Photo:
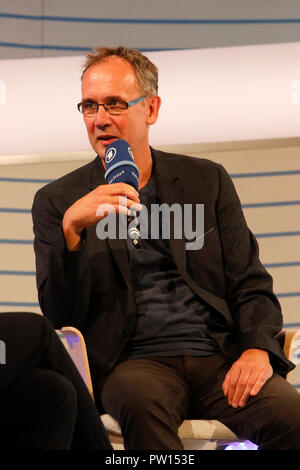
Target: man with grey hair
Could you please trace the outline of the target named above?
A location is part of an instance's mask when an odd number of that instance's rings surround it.
[[[261,449],[300,449],[300,398],[298,393],[283,377],[294,367],[283,354],[281,341],[282,317],[279,303],[272,289],[272,280],[259,260],[257,242],[247,226],[232,181],[222,166],[208,160],[166,153],[151,148],[149,144],[149,127],[157,122],[161,102],[157,89],[157,68],[139,51],[120,48],[98,48],[88,55],[82,78],[82,99],[77,109],[82,112],[91,146],[97,155],[95,160],[39,190],[33,205],[38,290],[41,308],[57,328],[68,324],[77,327],[83,332],[87,345],[97,406],[111,414],[120,424],[126,449],[183,449],[177,433],[179,426],[186,417],[220,420],[238,434],[258,444]],[[204,204],[204,244],[201,249],[187,251],[184,238],[177,239],[172,226],[170,239],[145,239],[138,251],[126,239],[97,239],[95,226],[105,215],[96,211],[100,204],[108,204],[117,214],[128,214],[131,209],[150,208],[154,204],[166,204],[170,207],[174,204]],[[129,143],[139,170],[139,191],[124,183],[105,184],[105,149],[119,138]]]

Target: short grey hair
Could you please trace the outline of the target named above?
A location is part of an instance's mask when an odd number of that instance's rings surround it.
[[[132,65],[135,70],[136,76],[141,89],[145,96],[155,96],[158,92],[158,69],[150,60],[137,49],[132,49],[121,46],[115,48],[103,47],[96,47],[86,55],[86,59],[83,65],[83,70],[81,78],[82,79],[86,71],[92,66],[111,56],[116,56],[122,58]]]

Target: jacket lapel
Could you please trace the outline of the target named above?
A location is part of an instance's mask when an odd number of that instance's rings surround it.
[[[93,190],[100,185],[106,184],[105,178],[104,177],[105,171],[101,161],[101,157],[97,156],[92,163],[93,163],[92,167],[91,168],[90,178],[89,189]]]
[[[200,287],[191,277],[187,271],[186,264],[186,252],[183,222],[182,225],[182,235],[181,239],[174,239],[174,227],[171,226],[171,233],[170,246],[173,258],[182,277],[185,281],[194,291],[198,295],[217,310],[225,316],[229,324],[232,324],[232,318],[226,301]],[[184,203],[184,196],[181,182],[177,176],[172,173],[172,167],[167,161],[168,156],[162,155],[157,157],[158,151],[152,150],[152,154],[155,165],[156,173],[156,178],[160,197],[162,201],[170,205],[171,205],[175,202],[180,203],[183,211]]]
[[[166,203],[170,209],[173,204],[179,204],[182,211],[182,216],[180,221],[181,227],[175,226],[174,224],[175,220],[173,216],[170,219],[170,248],[175,262],[179,271],[183,276],[186,272],[186,258],[185,243],[183,221],[183,191],[178,177],[172,173],[172,168],[166,160],[167,157],[161,156],[163,157],[157,156],[158,152],[152,149],[151,148],[154,165],[158,194],[162,203]],[[181,230],[181,237],[180,234],[180,228]]]

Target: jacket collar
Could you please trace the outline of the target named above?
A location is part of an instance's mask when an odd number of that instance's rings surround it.
[[[105,172],[104,168],[102,164],[101,158],[97,155],[95,159],[91,162],[91,175],[89,187],[92,190],[96,188],[98,186],[106,183],[104,176]]]
[[[166,183],[170,184],[171,183],[179,182],[179,178],[174,172],[173,168],[168,161],[168,154],[152,148],[150,146],[152,158],[157,180],[160,181],[162,187]],[[91,163],[91,170],[90,189],[95,189],[99,185],[106,184],[105,177],[105,170],[102,163],[101,158],[97,155],[95,159]]]

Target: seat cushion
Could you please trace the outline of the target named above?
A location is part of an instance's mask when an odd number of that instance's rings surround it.
[[[216,420],[185,420],[179,428],[178,434],[181,439],[194,439],[217,440],[237,440],[238,438],[230,429],[220,422]],[[120,427],[116,420],[108,414],[103,414],[105,415],[101,415],[101,419],[106,430],[111,433],[121,436],[121,432]]]

